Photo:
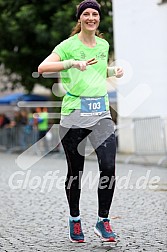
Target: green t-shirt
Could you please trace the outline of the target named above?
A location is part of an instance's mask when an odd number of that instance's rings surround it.
[[[67,92],[63,99],[62,107],[61,112],[63,115],[67,115],[71,113],[75,109],[80,109],[81,104],[80,97],[96,97],[105,96],[106,106],[106,110],[109,110],[109,104],[108,100],[106,83],[107,71],[108,57],[109,45],[107,41],[96,36],[96,47],[91,48],[83,44],[79,39],[77,34],[65,40],[55,47],[53,51],[54,53],[58,54],[61,60],[65,60],[72,59],[80,61],[89,60],[87,59],[95,58],[98,62],[98,63],[88,66],[85,71],[81,71],[75,68],[71,68],[67,70],[60,71],[61,81],[63,86]]]

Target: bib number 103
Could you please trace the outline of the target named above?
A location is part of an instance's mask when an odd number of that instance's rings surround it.
[[[91,109],[96,110],[101,108],[101,106],[100,102],[94,102],[92,103],[88,103],[89,109],[89,110],[93,110]]]
[[[103,112],[106,111],[105,101],[104,97],[81,97],[81,116],[99,115]]]

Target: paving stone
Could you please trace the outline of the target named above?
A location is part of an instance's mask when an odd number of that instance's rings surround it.
[[[167,169],[162,167],[138,165],[132,164],[117,164],[117,184],[110,213],[111,223],[114,230],[118,235],[118,244],[113,247],[109,244],[102,243],[97,236],[94,235],[93,228],[97,219],[97,181],[96,181],[98,170],[97,162],[92,160],[86,160],[83,178],[84,183],[81,196],[81,212],[82,224],[86,239],[86,242],[82,244],[74,244],[69,242],[68,237],[68,217],[69,213],[63,184],[67,170],[66,162],[63,155],[56,154],[42,159],[35,164],[28,170],[24,170],[17,166],[16,161],[18,155],[0,153],[0,224],[0,252],[28,252],[33,251],[46,252],[61,251],[108,252],[112,251],[127,252],[140,252],[147,251],[154,252],[165,251],[167,245],[166,228],[167,224],[166,213]],[[53,175],[54,171],[57,177],[52,183],[49,174]],[[10,184],[12,176],[14,176],[12,182],[16,189],[13,189]],[[159,178],[157,181],[152,177]],[[45,179],[48,173],[48,180]],[[90,181],[87,179],[89,174]],[[129,180],[127,184],[127,177]]]

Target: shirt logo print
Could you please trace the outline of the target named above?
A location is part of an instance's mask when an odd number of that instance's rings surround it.
[[[106,55],[104,52],[101,52],[97,54],[96,57],[98,59],[105,60],[107,56]]]
[[[82,51],[81,50],[80,55],[81,59],[85,59],[86,57],[85,53]]]

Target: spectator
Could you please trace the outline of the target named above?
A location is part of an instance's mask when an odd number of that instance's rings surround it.
[[[22,110],[20,111],[16,110],[15,113],[14,118],[12,123],[13,129],[17,130],[16,131],[15,134],[15,138],[16,144],[17,146],[17,141],[20,148],[20,149],[24,151],[27,147],[27,138],[28,140],[27,131],[28,119],[28,115],[26,110]]]
[[[49,149],[46,137],[45,138],[47,131],[48,133],[48,115],[47,108],[38,108],[40,107],[36,108],[37,115],[38,121],[38,140],[42,140],[41,141],[44,147],[44,151],[45,153],[49,152]]]
[[[0,144],[6,148],[7,151],[10,147],[11,143],[11,134],[10,123],[10,119],[3,113],[1,114],[0,115]]]
[[[3,113],[1,114],[0,115],[0,128],[9,127],[10,125],[10,119]]]

